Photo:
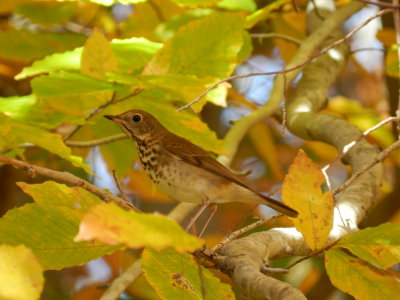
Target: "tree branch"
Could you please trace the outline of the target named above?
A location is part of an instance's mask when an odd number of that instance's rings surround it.
[[[37,173],[38,174],[72,184],[83,188],[96,195],[100,198],[106,202],[114,202],[121,207],[125,209],[131,210],[135,210],[137,212],[141,212],[140,210],[130,203],[86,181],[68,172],[62,172],[53,170],[46,168],[33,165],[23,162],[19,160],[8,158],[9,157],[0,156],[0,162],[1,162],[21,168],[28,172],[32,177]]]
[[[361,134],[356,128],[345,121],[332,116],[317,113],[326,103],[326,92],[328,88],[335,80],[345,63],[345,58],[350,51],[345,44],[337,45],[333,50],[315,60],[305,68],[296,93],[289,100],[287,110],[287,126],[295,134],[305,139],[318,140],[334,145],[340,151],[347,145],[358,138]],[[266,299],[267,292],[272,300],[279,298],[281,289],[274,286],[265,287],[272,280],[261,272],[266,259],[298,255],[302,256],[313,255],[312,251],[305,242],[301,233],[294,228],[275,228],[264,232],[258,232],[240,239],[229,242],[220,249],[217,264],[223,271],[231,275],[236,286],[253,299]],[[349,232],[358,229],[357,225],[365,215],[367,209],[371,207],[382,177],[382,165],[377,165],[358,177],[349,189],[342,191],[334,211],[334,224],[326,245],[330,245]],[[374,158],[378,152],[377,148],[363,140],[358,143],[349,151],[345,157],[352,167],[354,175]],[[250,114],[251,124],[242,124],[239,129],[235,128],[236,124],[232,130],[241,130],[246,131],[254,122],[266,117],[272,111],[272,105],[270,101],[260,112],[254,111],[258,114],[254,118],[254,113]],[[314,19],[310,23],[314,28],[318,28],[309,38],[326,26],[326,22],[341,11],[350,12],[343,9],[329,16],[321,24],[321,19],[314,15]],[[330,30],[329,35],[325,35],[325,45],[330,45],[341,35],[340,30]],[[282,87],[276,79],[274,90],[281,89],[280,94],[277,90],[271,97],[275,104],[282,99]],[[254,282],[263,282],[263,286],[255,287]],[[354,1],[347,5],[357,5]],[[230,140],[235,145],[237,141]],[[319,9],[320,13],[327,13]],[[362,6],[358,3],[358,9]]]
[[[122,134],[118,134],[111,136],[110,136],[103,138],[87,141],[67,141],[64,143],[68,146],[73,147],[83,147],[81,148],[87,147],[91,147],[105,144],[124,139],[125,139],[129,138],[124,133]]]

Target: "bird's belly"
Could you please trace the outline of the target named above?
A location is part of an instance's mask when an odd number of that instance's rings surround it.
[[[154,181],[158,188],[176,200],[183,202],[187,202],[201,204],[205,202],[212,203],[239,202],[254,202],[243,200],[253,196],[251,192],[212,173],[194,166],[181,162],[176,162],[175,165],[165,168],[163,174],[165,176],[159,176],[158,180]]]

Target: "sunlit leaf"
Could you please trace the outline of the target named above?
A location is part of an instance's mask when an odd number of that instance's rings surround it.
[[[86,172],[90,172],[90,166],[83,162],[82,157],[76,156],[71,154],[71,149],[64,144],[60,135],[49,132],[41,128],[31,126],[11,119],[0,112],[0,149],[14,148],[23,143],[32,143],[71,162],[74,166],[83,168]]]
[[[400,286],[397,279],[388,273],[382,270],[376,268],[355,257],[351,256],[340,250],[328,250],[325,255],[325,262],[328,275],[333,284],[334,285],[343,291],[353,296],[357,299],[369,300],[384,299],[396,299],[400,293]]]
[[[142,255],[141,265],[145,277],[149,283],[155,290],[161,299],[194,299],[236,299],[229,285],[223,283],[208,270],[197,263],[191,255],[178,253],[172,249],[167,249],[159,252],[151,249],[145,249]]]
[[[16,183],[23,191],[31,196],[37,204],[44,205],[53,205],[67,207],[73,209],[79,208],[82,212],[85,212],[92,206],[103,202],[97,197],[97,196],[80,187],[69,187],[63,184],[60,184],[53,181],[47,181],[40,184],[29,184],[22,182]]]
[[[162,215],[148,214],[143,214],[132,211],[126,211],[120,208],[115,203],[103,203],[97,205],[90,209],[83,219],[80,226],[79,232],[75,239],[77,241],[85,241],[98,240],[111,245],[123,244],[132,248],[138,248],[149,247],[160,250],[171,247],[180,252],[190,251],[194,251],[202,246],[202,242],[198,239],[188,234],[175,222]]]
[[[243,24],[244,20],[242,14],[238,13],[215,13],[198,20],[192,21],[181,27],[171,39],[166,42],[164,46],[149,63],[145,69],[145,74],[156,74],[160,75],[169,74],[181,74],[194,75],[198,77],[225,77],[231,74],[237,62],[237,55],[243,44]],[[198,39],[192,39],[193,35],[199,37]]]
[[[325,181],[324,177],[319,167],[306,155],[304,151],[300,149],[285,178],[282,188],[282,198],[283,202],[299,212],[298,217],[292,219],[295,226],[303,235],[308,245],[314,250],[319,249],[323,247],[331,230],[333,222],[333,211],[334,203],[332,194],[328,191],[323,193],[322,186]]]
[[[55,52],[62,52],[68,50],[70,50],[82,45],[86,39],[86,36],[77,34],[65,33],[62,34],[58,33],[36,33],[25,30],[13,30],[9,30],[0,32],[0,56],[10,59],[14,59],[26,62],[35,59],[39,59]]]
[[[0,112],[2,112],[10,118],[32,125],[47,128],[55,128],[63,123],[84,124],[84,119],[59,112],[41,100],[36,98],[35,95],[25,95],[27,96],[14,97],[0,98]]]
[[[117,58],[119,67],[121,72],[129,72],[142,67],[149,62],[156,52],[161,48],[162,44],[153,42],[143,38],[131,38],[129,39],[115,39],[111,41],[111,47]],[[71,51],[67,51],[63,53],[58,53],[45,57],[44,59],[35,61],[32,65],[24,68],[19,74],[14,77],[17,79],[21,79],[43,73],[46,73],[56,71],[74,71],[78,72],[80,69],[81,57],[83,48],[79,47]]]
[[[72,208],[58,205],[50,205],[46,205],[30,204],[26,204],[22,207],[13,209],[7,212],[0,220],[0,240],[4,243],[12,245],[23,244],[31,249],[45,270],[54,269],[61,269],[71,266],[80,265],[104,255],[112,253],[121,248],[121,247],[105,245],[98,242],[81,242],[77,243],[73,241],[74,237],[78,233],[79,224],[87,208],[79,207]],[[51,197],[54,202],[61,201],[55,197]]]
[[[400,262],[400,224],[385,223],[375,227],[366,228],[358,232],[346,235],[335,246],[335,248],[345,248],[351,251],[355,255],[371,264],[384,268],[388,268]]]
[[[239,0],[241,1],[235,0],[222,0],[217,3],[217,7],[230,10],[250,11],[254,11],[257,7],[256,1],[252,0]]]
[[[14,246],[1,244],[0,247],[0,298],[10,300],[26,300],[39,299],[44,285],[44,278],[42,272],[42,268],[34,255],[33,255],[31,250],[22,245]]]
[[[81,67],[80,69],[82,74],[96,79],[103,80],[106,78],[106,72],[118,72],[118,62],[114,53],[107,39],[99,31],[95,30],[91,36],[87,40],[83,48],[81,59]]]
[[[79,74],[67,72],[59,72],[34,78],[31,83],[34,94],[40,97],[49,97],[73,95],[102,91],[115,91],[122,87],[120,85],[102,81]]]

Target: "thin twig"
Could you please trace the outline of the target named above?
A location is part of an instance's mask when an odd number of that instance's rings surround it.
[[[374,166],[378,163],[383,161],[391,152],[400,147],[400,140],[398,140],[390,146],[378,154],[375,159],[368,164],[363,168],[353,175],[345,182],[339,187],[333,191],[333,194],[337,194],[341,192],[350,186],[355,180]]]
[[[388,13],[393,11],[393,9],[386,9],[379,11],[376,15],[372,16],[351,31],[344,37],[338,40],[330,45],[326,47],[318,53],[310,56],[310,58],[303,62],[291,68],[285,69],[280,71],[270,72],[265,72],[251,73],[238,75],[234,75],[220,80],[208,88],[196,98],[187,104],[181,107],[177,111],[179,112],[190,107],[201,99],[209,92],[220,84],[234,79],[251,77],[255,76],[259,76],[285,74],[296,70],[301,68],[305,66],[315,59],[322,55],[326,53],[333,48],[346,41],[349,39],[357,32],[374,19]]]
[[[325,172],[335,163],[339,160],[341,159],[356,145],[368,135],[372,132],[384,125],[390,122],[394,121],[398,121],[400,119],[397,117],[390,117],[382,121],[365,131],[360,135],[360,137],[346,145],[343,149],[342,153],[335,158],[334,160],[324,167],[322,169],[323,172]]]
[[[211,250],[214,252],[218,251],[220,248],[232,240],[241,235],[268,222],[272,220],[276,219],[282,216],[282,214],[274,214],[269,216],[265,216],[261,218],[257,221],[251,224],[236,231],[232,232],[225,237],[222,241],[214,246]]]
[[[135,90],[130,93],[130,94],[119,99],[115,99],[116,95],[114,91],[110,100],[93,110],[89,115],[85,117],[85,121],[87,121],[100,112],[109,106],[109,105],[118,103],[131,97],[133,97],[143,91],[143,89],[141,88],[136,88]],[[83,125],[78,125],[69,133],[65,136],[63,140],[65,142],[71,138]]]
[[[125,209],[131,210],[135,210],[137,212],[141,212],[140,210],[130,203],[86,181],[68,172],[63,172],[57,171],[42,167],[37,166],[23,162],[19,160],[14,159],[2,156],[0,156],[0,162],[1,162],[21,168],[26,171],[33,177],[36,173],[45,176],[55,179],[73,184],[73,185],[81,187],[96,195],[100,198],[106,202],[113,202]]]
[[[112,170],[112,174],[115,182],[120,193],[121,198],[127,202],[128,202],[126,194],[123,189],[119,180],[116,173],[116,170]]]
[[[297,45],[300,45],[302,41],[293,37],[278,33],[253,33],[249,36],[253,38],[259,38],[257,39],[261,40],[265,38],[278,38],[283,39],[287,41],[291,42]]]
[[[287,78],[286,74],[283,74],[283,94],[284,96],[282,110],[282,128],[281,133],[283,137],[285,137],[287,128],[286,129],[287,113],[286,107],[287,105]]]
[[[110,136],[103,138],[93,140],[85,141],[67,141],[64,143],[68,146],[73,147],[80,147],[84,148],[87,147],[91,147],[109,143],[120,140],[128,138],[125,134],[118,134],[116,135]]]

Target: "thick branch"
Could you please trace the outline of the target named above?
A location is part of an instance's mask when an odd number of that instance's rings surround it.
[[[23,169],[33,176],[37,173],[38,174],[72,184],[83,188],[96,195],[103,200],[107,202],[114,202],[121,207],[125,209],[134,210],[138,212],[141,211],[130,203],[100,188],[68,172],[62,172],[49,169],[33,165],[15,159],[7,158],[9,157],[0,156],[0,162],[12,165]]]
[[[359,137],[361,133],[353,126],[343,120],[327,115],[316,113],[326,104],[326,92],[328,88],[336,79],[337,75],[344,65],[348,50],[347,46],[342,44],[316,60],[305,69],[296,94],[292,97],[287,110],[287,125],[290,130],[299,136],[306,139],[319,140],[333,145],[340,151],[351,142]],[[236,285],[253,299],[277,299],[276,295],[266,298],[266,292],[275,293],[279,292],[272,286],[268,292],[262,287],[254,291],[254,280],[264,281],[266,285],[271,279],[260,273],[265,260],[284,256],[303,255],[311,255],[312,251],[305,242],[302,234],[294,228],[277,228],[267,231],[259,232],[238,240],[233,241],[222,247],[220,252],[221,256],[218,265],[225,272],[231,275]],[[365,216],[366,210],[371,207],[382,177],[382,166],[378,165],[366,172],[355,181],[352,186],[342,192],[336,206],[334,214],[334,225],[327,242],[327,246],[342,236],[353,230],[357,230],[357,224]],[[376,147],[369,145],[366,141],[361,141],[352,148],[345,157],[353,168],[353,173],[357,173],[367,163],[374,160],[378,151]],[[247,125],[239,125],[240,129],[234,127],[231,132],[245,131],[262,117],[264,118],[270,114],[273,105],[269,102],[253,120],[254,113],[249,116],[252,121]],[[315,16],[314,20],[310,23],[315,28],[321,28],[326,26],[326,22],[337,15],[339,11],[329,17],[321,24],[320,19]],[[341,35],[340,31],[330,31],[325,45],[331,44]],[[270,98],[275,102],[283,98],[280,94],[279,99],[272,98],[279,94],[277,90]],[[276,80],[274,90],[278,89],[282,90],[282,86]],[[317,29],[310,38],[321,31]],[[238,142],[230,140],[227,136],[227,142],[233,141],[234,145]]]

